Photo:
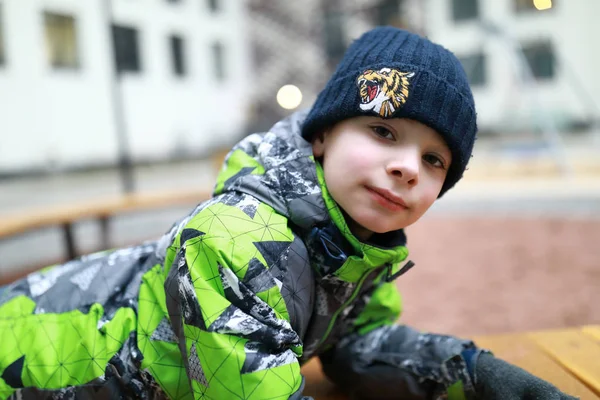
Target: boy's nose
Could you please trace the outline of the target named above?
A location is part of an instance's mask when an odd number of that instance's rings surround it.
[[[416,185],[418,182],[419,175],[420,155],[410,153],[404,154],[402,158],[398,158],[392,161],[388,165],[387,170],[394,178],[412,186]]]

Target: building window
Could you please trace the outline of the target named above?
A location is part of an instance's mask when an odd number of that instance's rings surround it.
[[[71,16],[46,12],[44,13],[45,33],[46,50],[49,65],[57,69],[75,69],[79,67],[75,22],[74,18]]]
[[[220,9],[220,5],[219,0],[207,0],[208,2],[208,7],[211,12],[218,12]]]
[[[0,65],[4,65],[6,60],[5,59],[4,35],[3,14],[3,5],[4,4],[0,3]]]
[[[486,66],[486,59],[484,54],[480,52],[470,55],[464,56],[459,58],[467,75],[470,85],[474,87],[481,86],[485,85],[487,81]]]
[[[465,21],[475,19],[477,19],[479,14],[479,5],[478,0],[452,0],[452,12],[453,20],[458,22],[461,21]]]
[[[169,37],[169,41],[171,56],[173,73],[177,76],[184,76],[186,73],[185,63],[184,48],[184,40],[179,36],[173,35]]]
[[[225,71],[224,48],[222,42],[216,41],[211,46],[212,50],[214,71],[214,74],[218,81],[224,81],[226,76]]]
[[[517,13],[524,13],[528,12],[537,11],[549,10],[554,8],[554,2],[551,0],[513,0],[514,8]]]
[[[538,43],[527,44],[522,46],[524,55],[531,70],[533,76],[537,79],[551,79],[555,76],[556,62],[554,52],[550,42],[542,42]]]
[[[117,72],[122,72],[126,71],[133,72],[138,72],[141,70],[139,53],[138,38],[138,32],[136,29],[129,27],[113,25],[112,30],[114,50],[114,54]]]

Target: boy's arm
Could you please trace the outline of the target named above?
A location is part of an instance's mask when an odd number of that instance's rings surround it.
[[[363,398],[384,399],[400,398],[413,399],[429,399],[450,387],[464,386],[464,391],[474,393],[465,360],[461,355],[466,351],[478,351],[472,342],[448,336],[421,333],[407,326],[394,325],[400,314],[400,297],[394,282],[379,284],[364,309],[354,322],[354,331],[340,341],[338,345],[320,356],[324,372],[336,383]]]
[[[194,398],[311,399],[301,395],[304,384],[297,357],[302,351],[300,339],[286,318],[285,304],[277,286],[265,292],[259,291],[248,282],[242,282],[235,273],[235,267],[225,257],[226,251],[216,251],[201,240],[189,239],[178,250],[165,283],[166,299],[170,321],[177,338]],[[264,287],[268,287],[269,272],[266,268],[263,275],[259,277]]]
[[[375,291],[368,304],[355,321],[355,329],[334,348],[321,355],[324,372],[334,381],[362,399],[447,399],[452,400],[485,399],[519,400],[527,398],[542,398],[546,400],[575,400],[570,396],[565,394],[549,383],[530,374],[522,369],[495,357],[490,353],[475,346],[471,341],[449,336],[423,333],[406,326],[394,325],[400,313],[400,298],[394,282],[381,284]]]

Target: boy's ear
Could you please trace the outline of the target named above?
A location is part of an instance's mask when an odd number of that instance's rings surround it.
[[[323,156],[325,147],[324,140],[325,142],[325,131],[321,131],[318,133],[314,135],[312,142],[312,146],[313,154],[315,158],[319,158]]]

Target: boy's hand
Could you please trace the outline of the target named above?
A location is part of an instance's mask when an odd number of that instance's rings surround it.
[[[562,392],[551,384],[531,374],[520,368],[495,357],[488,353],[484,353],[478,356],[475,371],[475,387],[477,394],[477,398],[488,400],[532,400],[536,399],[553,400],[573,400],[578,399]]]

